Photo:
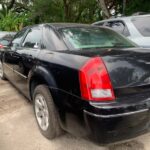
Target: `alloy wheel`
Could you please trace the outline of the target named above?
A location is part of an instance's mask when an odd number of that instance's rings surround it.
[[[41,95],[41,94],[37,94],[39,95],[36,95],[35,100],[35,107],[34,105],[35,109],[35,113],[37,121],[40,127],[43,131],[46,131],[48,129],[49,125],[49,113],[48,109],[44,96]]]

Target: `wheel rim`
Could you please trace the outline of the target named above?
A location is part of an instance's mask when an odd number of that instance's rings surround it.
[[[48,109],[44,96],[43,96],[40,94],[38,94],[35,98],[35,113],[37,121],[41,129],[45,131],[48,129],[49,125],[49,116]]]
[[[0,78],[4,77],[3,76],[3,68],[1,60],[0,62]]]

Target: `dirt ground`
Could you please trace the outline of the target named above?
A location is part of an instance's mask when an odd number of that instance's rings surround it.
[[[101,147],[89,141],[82,139],[71,136],[73,135],[67,134],[54,140],[50,141],[43,137],[40,133],[37,126],[34,116],[32,106],[22,95],[18,93],[16,89],[6,81],[0,81],[0,150],[108,150],[108,149],[107,147]],[[122,144],[113,145],[109,148],[109,150],[150,150],[150,134],[146,134],[146,135],[136,138],[136,139],[126,143]]]

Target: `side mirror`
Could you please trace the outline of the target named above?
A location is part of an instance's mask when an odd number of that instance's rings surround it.
[[[39,47],[39,43],[36,42],[34,46],[35,49],[38,49]]]

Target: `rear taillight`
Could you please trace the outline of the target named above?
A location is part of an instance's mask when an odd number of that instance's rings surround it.
[[[79,74],[80,86],[81,94],[82,98],[86,100],[97,101],[107,101],[114,100],[115,98],[112,86],[109,75],[108,74],[107,70],[103,61],[100,57],[95,57],[86,62],[86,64],[80,69]]]
[[[3,45],[0,44],[0,48],[3,48]]]

